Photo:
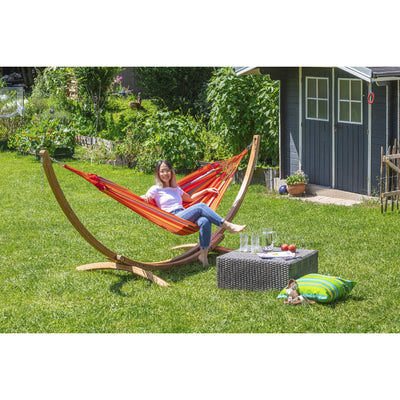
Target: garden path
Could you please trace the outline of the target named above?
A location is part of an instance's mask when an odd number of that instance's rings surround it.
[[[302,196],[297,197],[293,197],[304,201],[308,201],[321,204],[331,204],[347,206],[351,206],[362,203],[366,201],[376,201],[380,200],[376,197],[368,196],[350,192],[335,189],[327,188],[322,186],[309,184],[307,187],[306,194]]]

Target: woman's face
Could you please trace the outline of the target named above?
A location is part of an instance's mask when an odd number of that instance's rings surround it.
[[[159,176],[162,182],[167,185],[169,186],[171,178],[171,171],[165,163],[163,163],[160,165],[159,172]]]

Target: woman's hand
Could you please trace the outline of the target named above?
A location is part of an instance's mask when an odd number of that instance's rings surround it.
[[[141,195],[140,197],[146,202],[148,203],[149,201],[149,197],[146,195]]]
[[[218,194],[220,191],[219,189],[215,188],[206,188],[199,192],[192,195],[191,196],[185,193],[182,197],[184,201],[188,202],[191,201],[205,193],[214,193]]]

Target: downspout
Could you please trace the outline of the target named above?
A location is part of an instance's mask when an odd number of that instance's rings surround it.
[[[386,149],[388,148],[389,144],[389,85],[386,85]]]
[[[371,162],[372,140],[372,104],[368,103],[368,131],[367,129],[368,137],[368,162],[367,181],[367,194],[371,196]],[[371,93],[372,89],[372,79],[368,84],[368,92]]]
[[[302,170],[302,67],[299,67],[299,170]]]
[[[335,169],[335,141],[336,137],[335,124],[335,75],[334,68],[332,68],[332,112],[331,116],[332,122],[331,120],[332,140],[332,176],[332,188],[335,188],[335,180],[336,176]]]
[[[399,143],[400,139],[400,82],[398,79],[397,84],[397,143]]]
[[[279,103],[278,124],[278,136],[279,156],[279,161],[278,159],[279,167],[279,178],[282,179],[282,173],[283,169],[282,168],[282,136],[281,117],[281,113],[282,107],[281,109],[282,97],[282,79],[279,84]]]

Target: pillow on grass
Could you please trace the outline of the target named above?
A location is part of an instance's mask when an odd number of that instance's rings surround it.
[[[336,277],[317,274],[309,274],[297,280],[296,281],[298,285],[297,292],[310,300],[323,303],[328,303],[347,296],[356,284],[357,282],[346,280]],[[285,288],[284,288],[277,297],[287,299],[287,294]]]

